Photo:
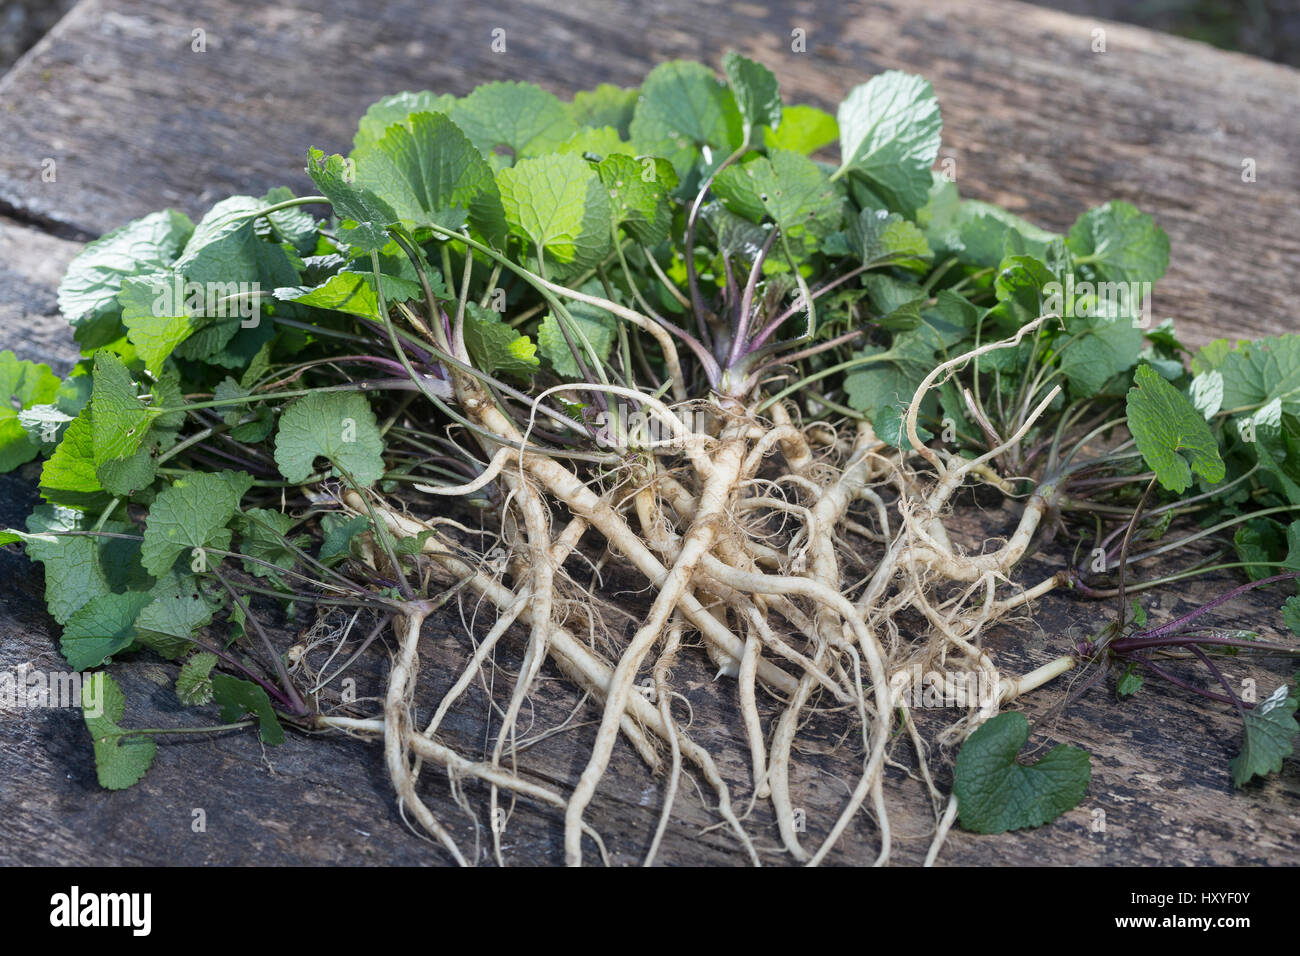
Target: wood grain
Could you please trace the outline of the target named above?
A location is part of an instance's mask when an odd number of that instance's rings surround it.
[[[887,67],[925,73],[938,90],[945,117],[945,157],[955,158],[962,194],[999,202],[1050,228],[1065,229],[1087,206],[1122,197],[1153,214],[1172,236],[1172,269],[1154,296],[1157,317],[1172,316],[1191,342],[1292,331],[1300,277],[1297,71],[1116,24],[1097,23],[1001,0],[907,4],[718,2],[430,4],[404,0],[383,4],[196,2],[182,11],[162,2],[85,0],[0,85],[0,346],[66,368],[76,355],[54,304],[53,286],[79,242],[165,204],[196,214],[226,194],[308,184],[301,167],[308,144],[345,151],[358,115],[379,95],[408,87],[461,93],[492,79],[531,79],[562,95],[603,82],[635,84],[658,59],[681,55],[716,64],[729,46],[764,60],[778,73],[787,99],[833,108],[848,88]],[[154,768],[138,788],[113,795],[98,789],[77,713],[0,714],[0,862],[445,864],[445,856],[404,828],[373,743],[292,735],[284,747],[265,750],[246,734],[161,748]],[[1032,742],[1066,741],[1094,752],[1094,781],[1085,803],[1045,830],[980,838],[955,832],[944,857],[948,863],[1296,863],[1300,782],[1293,770],[1234,795],[1225,766],[1237,747],[1232,715],[1153,685],[1123,704],[1100,687],[1060,716],[1048,714],[1059,690],[1025,702],[1030,717],[1044,716]],[[653,830],[662,788],[622,743],[590,814],[618,863],[636,863]],[[57,628],[42,611],[40,570],[5,550],[0,568],[13,587],[0,610],[0,667],[58,668]],[[1054,594],[1021,626],[1000,628],[989,640],[1007,672],[1020,672],[1053,657],[1109,613],[1096,604]],[[749,798],[748,763],[731,685],[685,664],[677,671],[695,715],[694,734],[715,751],[738,799]],[[792,781],[812,839],[830,827],[862,756],[834,740],[830,722],[809,729],[824,753],[802,755]],[[660,860],[677,864],[740,863],[744,858],[692,786],[686,786]],[[524,753],[524,771],[563,790],[577,778],[597,713],[589,705],[572,728]],[[424,715],[470,650],[457,615],[429,621],[421,670]],[[558,814],[520,804],[507,832],[506,857],[512,864],[560,862]],[[182,721],[160,661],[121,661],[123,682],[146,724]],[[932,821],[918,789],[898,770],[892,788],[897,861],[919,862]],[[1223,608],[1217,619],[1276,637],[1276,593]],[[438,773],[427,769],[421,791],[467,847],[476,834]],[[550,672],[533,702],[538,729],[562,722],[578,699]],[[34,497],[32,469],[0,479],[2,522],[19,523]],[[487,699],[478,691],[466,716],[447,728],[448,743],[481,754]],[[878,835],[864,814],[831,859],[842,864],[870,862]],[[1163,595],[1156,616],[1174,613],[1222,584],[1213,580]],[[766,852],[778,847],[769,812],[759,807],[748,826]],[[361,696],[380,692],[387,661],[377,653],[359,678]],[[1267,689],[1288,673],[1279,663],[1255,672]],[[507,53],[491,52],[491,30],[506,29]],[[207,833],[191,831],[194,808],[207,811]],[[795,29],[807,31],[807,53],[790,51]],[[1255,159],[1257,182],[1240,179],[1245,158]],[[45,158],[56,160],[55,182],[40,178]],[[206,53],[191,50],[195,29],[205,30]],[[1106,52],[1092,52],[1096,28],[1105,29]],[[469,789],[481,816],[484,791]]]

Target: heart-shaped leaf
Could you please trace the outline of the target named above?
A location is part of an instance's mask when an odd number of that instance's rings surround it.
[[[1006,712],[985,722],[963,744],[956,762],[954,787],[961,827],[973,832],[989,834],[1040,826],[1076,806],[1084,798],[1090,778],[1090,756],[1086,751],[1069,745],[1058,745],[1033,765],[1021,764],[1016,757],[1028,738],[1030,729],[1027,719],[1019,712]]]

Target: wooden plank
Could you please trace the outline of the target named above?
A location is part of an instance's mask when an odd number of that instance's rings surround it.
[[[1119,24],[1103,24],[1001,0],[941,0],[918,13],[885,4],[819,3],[802,16],[775,2],[703,7],[681,0],[656,6],[653,18],[639,5],[580,0],[560,6],[532,0],[458,6],[454,18],[413,0],[372,7],[340,2],[267,4],[207,0],[179,7],[149,0],[85,1],[58,26],[40,53],[0,80],[5,136],[0,144],[0,205],[74,233],[93,235],[168,203],[196,213],[221,196],[284,184],[308,188],[302,169],[307,145],[346,150],[357,117],[369,102],[398,88],[424,88],[461,93],[486,80],[527,78],[563,94],[602,81],[635,85],[653,61],[685,55],[715,63],[730,45],[764,60],[778,73],[787,97],[833,107],[848,88],[887,67],[922,72],[935,83],[945,117],[945,157],[955,158],[958,183],[965,194],[1003,203],[1050,228],[1066,229],[1080,211],[1109,198],[1126,198],[1152,214],[1172,235],[1172,267],[1153,300],[1157,316],[1174,316],[1193,342],[1223,334],[1261,335],[1288,321],[1300,290],[1300,243],[1294,212],[1300,202],[1300,131],[1285,106],[1300,100],[1300,73],[1292,69]],[[491,52],[492,29],[506,30],[507,53]],[[790,51],[793,29],[807,31],[807,53]],[[41,181],[42,162],[56,160],[57,182]],[[1256,163],[1257,182],[1241,182],[1245,158]],[[1105,29],[1105,53],[1093,53],[1093,29]],[[205,29],[206,52],[191,51],[195,29]]]
[[[1173,315],[1193,342],[1224,334],[1255,335],[1287,329],[1300,275],[1293,211],[1300,197],[1300,134],[1278,105],[1296,102],[1296,71],[1107,23],[1105,54],[1091,52],[1093,23],[999,0],[928,3],[924,15],[884,5],[826,4],[799,16],[774,3],[705,6],[678,0],[646,10],[578,0],[557,11],[537,1],[460,6],[455,17],[410,0],[374,10],[336,2],[276,6],[202,0],[181,13],[161,3],[84,1],[22,65],[0,82],[0,206],[14,221],[0,221],[0,345],[66,365],[76,353],[54,314],[52,288],[75,243],[164,204],[198,213],[224,194],[307,183],[300,170],[306,144],[346,150],[356,116],[376,97],[396,89],[426,87],[460,93],[490,79],[532,79],[562,94],[603,81],[634,84],[657,59],[685,55],[713,63],[732,45],[773,65],[789,98],[833,106],[850,86],[887,67],[923,72],[934,81],[945,110],[947,147],[964,194],[1000,202],[1052,228],[1066,228],[1081,209],[1109,198],[1126,198],[1155,215],[1173,238],[1173,267],[1155,295],[1156,315]],[[0,861],[289,863],[446,862],[402,827],[375,744],[298,736],[266,754],[250,735],[164,748],[141,787],[116,795],[98,790],[77,715],[55,710],[0,721]],[[1088,801],[1047,830],[984,839],[954,832],[945,859],[954,863],[1271,863],[1297,861],[1294,773],[1233,795],[1225,764],[1236,748],[1231,714],[1152,687],[1120,706],[1099,689],[1043,728],[1094,751],[1094,781]],[[648,844],[661,794],[657,783],[623,744],[590,815],[619,863],[635,862]],[[20,586],[0,611],[0,666],[59,667],[54,626],[41,610],[39,573],[19,555],[4,552],[0,566]],[[739,802],[749,798],[748,763],[730,685],[692,663],[677,669],[703,743],[714,749]],[[989,639],[1009,673],[1026,670],[1068,647],[1067,634],[1103,619],[1106,609],[1065,596],[1050,596],[1025,627],[1003,627]],[[803,756],[792,780],[813,841],[830,827],[861,763],[850,742],[831,754]],[[688,784],[660,858],[667,863],[743,862],[743,856]],[[421,702],[425,716],[468,652],[458,616],[446,614],[427,626]],[[558,862],[560,830],[556,813],[520,807],[506,832],[509,862]],[[895,859],[917,863],[925,853],[930,818],[900,772],[895,774]],[[524,768],[560,775],[561,791],[577,777],[592,728],[580,725],[524,754]],[[123,682],[147,702],[138,719],[153,724],[182,720],[158,663],[123,661]],[[436,773],[428,770],[421,792],[467,846],[475,834]],[[535,699],[537,728],[560,723],[577,699],[551,674]],[[31,468],[0,486],[4,524],[20,521],[33,496]],[[865,815],[851,829],[833,862],[870,862],[878,835]],[[1221,611],[1219,622],[1249,621],[1270,637],[1276,600],[1263,598]],[[447,729],[450,744],[481,753],[484,726],[470,714]],[[748,826],[765,853],[778,847],[769,811],[760,806]],[[377,654],[360,678],[362,696],[379,693],[387,663]],[[1169,615],[1215,585],[1164,597]],[[506,29],[507,54],[493,54],[489,45],[495,27]],[[1240,160],[1256,159],[1258,182],[1241,183]],[[209,811],[206,835],[189,829],[196,806]],[[1044,715],[1057,694],[1026,702],[1030,716]],[[790,34],[807,30],[808,53],[791,53]],[[1275,665],[1257,672],[1264,688],[1287,674]],[[192,30],[206,30],[207,53],[191,50]],[[55,182],[39,178],[44,157],[56,160]],[[1105,810],[1106,831],[1093,832],[1096,809]]]
[[[29,360],[46,362],[63,374],[78,357],[68,325],[59,312],[54,291],[68,263],[81,247],[80,243],[58,238],[43,230],[20,224],[0,215],[0,328],[4,329],[2,346]]]

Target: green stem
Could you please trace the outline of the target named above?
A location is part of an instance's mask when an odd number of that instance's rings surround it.
[[[1230,562],[1195,568],[1126,586],[1125,591],[1129,594],[1147,590],[1201,575],[1215,572],[1247,567],[1286,567],[1285,562],[1277,561],[1254,561],[1252,562]],[[1087,596],[1091,598],[1105,598],[1118,596],[1118,588],[1114,589],[1091,589]]]
[[[860,367],[882,361],[889,361],[894,357],[891,349],[883,352],[867,356],[860,356],[821,370],[797,381],[780,392],[766,399],[756,407],[756,413],[761,413],[794,392],[802,389],[814,382],[825,378],[838,372]]]
[[[1228,527],[1256,518],[1282,512],[1300,510],[1300,505],[1290,505],[1269,508],[1239,516],[1170,543],[1135,556],[1128,561],[1135,564],[1191,543],[1214,534]],[[1266,562],[1249,562],[1261,564]]]
[[[281,657],[276,651],[269,637],[250,608],[219,571],[213,568],[211,572],[223,586],[243,613],[245,619],[252,625],[268,654],[272,659],[272,663],[284,691],[288,695],[290,702],[297,713],[306,714],[308,709],[289,676]]]
[[[193,403],[176,408],[164,408],[159,410],[161,414],[184,413],[194,410],[225,407],[264,401],[294,398],[314,393],[361,391],[375,391],[376,381],[369,381],[333,386],[325,386],[268,393],[258,393],[227,399]]]
[[[228,220],[223,219],[222,221],[236,222],[245,219],[253,219],[260,218],[285,209],[314,204],[331,205],[330,200],[324,196],[307,196],[294,198],[261,209],[234,215]]]
[[[122,734],[109,736],[115,736],[119,739],[123,738],[141,736],[172,735],[212,733],[222,732],[246,728],[254,725],[257,722],[251,719],[237,722],[208,727],[158,728],[132,729],[124,729]]]

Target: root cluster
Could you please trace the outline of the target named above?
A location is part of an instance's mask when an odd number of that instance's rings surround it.
[[[784,850],[800,863],[821,863],[855,820],[874,822],[877,865],[890,861],[892,840],[884,790],[892,745],[907,737],[933,812],[932,862],[955,815],[955,804],[934,784],[933,745],[957,742],[1006,702],[1070,668],[1067,657],[1019,679],[1003,675],[981,642],[987,629],[1060,581],[1053,577],[1026,590],[1010,578],[1049,505],[1044,488],[1024,502],[1016,528],[1004,540],[968,551],[955,545],[947,529],[954,493],[1021,436],[977,459],[944,456],[915,440],[915,416],[920,397],[945,369],[942,365],[918,392],[907,421],[916,451],[904,453],[883,443],[865,422],[836,430],[822,423],[801,428],[788,406],[775,405],[765,418],[732,403],[668,407],[643,395],[641,404],[672,438],[629,451],[622,469],[584,473],[553,457],[520,450],[527,440],[472,381],[460,382],[462,407],[501,443],[482,442],[491,463],[471,489],[501,483],[500,552],[490,556],[464,544],[453,520],[420,516],[377,493],[345,492],[340,504],[351,513],[377,515],[394,539],[417,537],[435,591],[460,584],[497,615],[425,727],[414,722],[421,625],[438,600],[414,600],[394,623],[398,643],[380,718],[321,717],[321,725],[382,737],[388,771],[404,810],[460,864],[471,860],[420,798],[415,784],[424,761],[445,767],[454,781],[475,777],[489,786],[494,823],[503,792],[563,811],[565,862],[580,865],[586,846],[605,847],[585,819],[621,735],[664,781],[664,807],[645,862],[654,859],[686,766],[696,769],[713,792],[717,814],[756,865],[760,856],[711,754],[673,716],[673,662],[699,644],[734,691],[750,756],[753,800],[770,800]],[[515,768],[519,715],[548,661],[601,705],[585,768],[570,793],[526,781]],[[790,771],[808,716],[824,708],[849,717],[852,739],[861,741],[861,771],[832,826],[817,846],[803,842]],[[438,741],[440,725],[464,692],[493,666],[493,651],[517,623],[528,630],[527,644],[487,760],[473,761]],[[918,678],[937,674],[953,688],[975,675],[990,692],[957,709],[946,730],[927,743],[909,712]],[[630,638],[617,615],[596,593],[601,574],[613,568],[644,583],[652,599]],[[779,714],[765,726],[758,706],[762,694],[778,703]],[[492,826],[493,850],[501,861],[501,828]]]

